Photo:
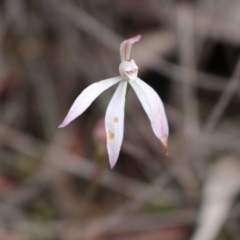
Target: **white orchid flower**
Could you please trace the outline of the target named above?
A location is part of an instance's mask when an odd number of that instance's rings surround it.
[[[121,62],[119,68],[120,76],[100,81],[93,84],[86,88],[77,98],[73,104],[64,120],[58,128],[63,128],[73,120],[84,112],[97,97],[104,91],[119,82],[119,85],[110,102],[107,109],[105,119],[105,128],[107,136],[107,149],[111,168],[113,168],[118,158],[123,139],[124,123],[124,110],[127,86],[129,83],[135,92],[141,103],[151,123],[153,131],[158,139],[162,142],[166,155],[168,152],[167,142],[168,136],[168,124],[163,104],[155,90],[139,78],[137,77],[138,73],[138,67],[133,59],[130,59],[130,52],[133,44],[141,39],[141,35],[138,35],[122,42],[120,49]]]

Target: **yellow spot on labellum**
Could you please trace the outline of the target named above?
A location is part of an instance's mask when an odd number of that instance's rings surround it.
[[[108,136],[110,140],[113,140],[115,138],[115,134],[113,133],[109,130],[108,131]]]
[[[114,119],[114,123],[118,123],[118,118],[116,116]]]

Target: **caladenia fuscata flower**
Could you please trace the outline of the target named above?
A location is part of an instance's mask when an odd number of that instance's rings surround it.
[[[163,104],[160,98],[153,88],[137,77],[138,75],[138,67],[133,59],[130,59],[130,55],[132,44],[139,41],[142,35],[138,35],[122,42],[120,49],[121,62],[119,68],[120,76],[104,80],[94,83],[85,89],[77,98],[73,104],[64,120],[58,128],[63,128],[87,109],[90,105],[101,93],[117,83],[119,84],[107,108],[105,119],[105,127],[107,138],[107,149],[111,168],[113,168],[118,158],[123,139],[124,123],[124,110],[127,86],[129,83],[135,92],[141,103],[151,123],[152,129],[156,136],[162,143],[166,154],[168,154],[167,140],[168,138],[168,124]]]

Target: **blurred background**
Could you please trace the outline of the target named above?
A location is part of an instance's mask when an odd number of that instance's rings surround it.
[[[143,240],[240,240],[240,155],[240,60],[240,0],[200,0],[190,1],[178,0],[38,0],[0,0],[0,240],[130,240],[134,239]],[[139,67],[139,77],[154,88],[163,100],[170,126],[169,147],[169,156],[165,155],[161,144],[153,134],[149,121],[133,91],[127,95],[124,139],[119,160],[112,171],[109,166],[105,148],[103,117],[116,86],[105,92],[83,114],[64,129],[57,129],[73,102],[83,89],[94,82],[119,75],[118,68],[120,62],[119,47],[122,41],[137,34],[143,35],[141,41],[135,44],[132,51],[132,57]]]

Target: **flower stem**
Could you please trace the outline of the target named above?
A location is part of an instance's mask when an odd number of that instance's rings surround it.
[[[80,215],[82,217],[86,216],[86,215],[90,209],[91,206],[97,193],[98,188],[99,186],[99,182],[106,166],[107,161],[106,160],[106,150],[104,145],[100,144],[99,143],[96,147],[95,161],[96,163],[95,168],[93,172],[91,181],[86,191],[84,199],[81,206]]]

